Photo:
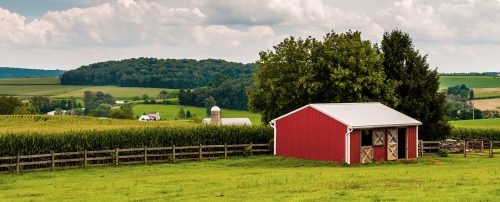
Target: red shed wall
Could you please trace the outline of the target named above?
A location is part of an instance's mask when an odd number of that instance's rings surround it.
[[[352,164],[356,164],[360,163],[361,147],[361,131],[359,130],[353,130],[350,135],[350,163]]]
[[[373,150],[373,156],[376,161],[386,161],[387,157],[387,143],[384,143],[384,145],[376,146],[372,146]],[[386,136],[385,140],[387,138]]]
[[[320,112],[311,107],[307,107],[276,121],[275,125],[276,131],[276,155],[306,159],[311,160],[316,160],[331,161],[339,163],[345,160],[345,135],[347,131],[347,126]]]
[[[408,158],[417,158],[417,130],[416,126],[411,126],[407,128],[408,140]]]

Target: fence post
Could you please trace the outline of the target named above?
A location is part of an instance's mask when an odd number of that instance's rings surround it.
[[[253,155],[252,150],[252,143],[250,143],[249,147],[250,145],[250,155]]]
[[[484,141],[481,141],[481,147],[480,152],[482,153],[484,150]]]
[[[54,151],[50,151],[50,156],[52,157],[50,161],[50,163],[52,166],[52,170],[53,172],[56,168],[56,160],[55,162],[56,158],[55,160],[56,156],[54,155]]]
[[[84,168],[87,168],[87,150],[84,150]]]
[[[224,146],[224,158],[227,158],[228,153],[227,152],[227,143],[225,143]]]
[[[464,138],[463,142],[464,156],[465,159],[466,157],[466,156],[467,150],[466,152],[467,148],[467,142]]]
[[[490,141],[489,146],[489,157],[492,158],[493,158],[493,141]]]
[[[115,162],[116,162],[115,166],[118,166],[119,164],[119,150],[117,147],[115,150]]]
[[[200,144],[199,147],[199,160],[202,160],[202,144]]]
[[[174,163],[176,159],[175,152],[175,145],[173,145],[172,148],[172,160]]]
[[[144,164],[147,164],[148,159],[147,154],[147,146],[145,146],[144,149]]]
[[[16,174],[19,175],[20,173],[20,155],[18,152],[17,156],[16,165]]]
[[[423,140],[420,140],[420,147],[421,157],[423,157],[424,153],[424,147]]]

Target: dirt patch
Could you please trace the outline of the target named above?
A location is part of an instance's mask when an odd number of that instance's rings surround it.
[[[479,109],[482,110],[495,110],[500,111],[500,109],[496,108],[500,106],[500,98],[495,98],[493,99],[486,99],[474,100],[474,106]]]

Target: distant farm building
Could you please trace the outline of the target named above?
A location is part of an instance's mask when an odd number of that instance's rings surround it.
[[[340,163],[356,164],[377,161],[404,159],[411,159],[417,157],[418,126],[422,123],[380,103],[326,103],[324,104],[310,104],[282,116],[271,121],[274,131],[275,155],[314,160],[330,161]]]
[[[159,112],[150,112],[148,115],[144,114],[139,117],[139,121],[156,121],[160,120],[160,116]]]
[[[149,112],[149,117],[151,117],[151,119],[156,120],[154,121],[160,120],[160,113],[158,112]]]
[[[221,111],[219,107],[215,106],[211,108],[211,114],[210,118],[204,118],[202,121],[203,123],[217,125],[252,125],[251,120],[250,122],[249,118],[221,118]]]

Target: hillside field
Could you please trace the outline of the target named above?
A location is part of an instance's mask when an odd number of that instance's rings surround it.
[[[95,118],[96,117],[74,116],[59,116],[37,115],[0,115],[0,134],[12,133],[35,132],[39,132],[60,133],[72,131],[93,130],[101,131],[102,130],[121,129],[132,128],[155,127],[166,127],[177,126],[186,127],[195,126],[194,122],[182,121],[167,121],[147,122],[143,122],[136,120],[105,119]]]
[[[495,88],[500,87],[500,77],[490,76],[450,76],[446,75],[444,76],[440,76],[440,80],[439,78],[441,88],[445,88],[457,85],[465,84],[467,87],[472,88]]]
[[[106,86],[86,86],[64,85],[60,85],[60,80],[56,77],[49,77],[47,78],[30,78],[8,79],[0,79],[0,95],[15,96],[23,98],[27,98],[31,96],[49,96],[57,98],[67,98],[71,96],[79,98],[82,98],[84,91],[101,91],[110,94],[119,99],[129,99],[135,96],[141,97],[144,93],[151,97],[157,97],[160,91],[164,90],[171,91],[174,89],[152,88],[128,87]]]
[[[134,116],[139,116],[144,113],[148,113],[154,111],[160,112],[161,119],[171,120],[175,120],[177,116],[180,109],[183,108],[186,113],[188,109],[192,114],[195,114],[200,117],[200,116],[204,118],[207,117],[206,113],[206,109],[201,107],[186,106],[178,105],[173,105],[151,104],[140,104],[133,107]],[[249,118],[253,124],[260,124],[261,116],[260,114],[253,113],[246,111],[236,110],[222,109],[221,114],[222,118]]]
[[[470,120],[466,120],[450,121],[450,124],[453,126],[457,127],[474,128],[495,128],[500,129],[500,118],[494,118],[490,119],[482,119]]]
[[[184,201],[500,201],[500,188],[499,184],[500,162],[497,158],[473,157],[463,158],[463,155],[453,155],[447,158],[428,156],[418,159],[416,164],[391,163],[374,165],[372,164],[348,167],[342,167],[330,163],[269,156],[236,157],[228,159],[170,164],[143,165],[44,172],[27,173],[19,176],[11,174],[1,175],[0,180],[0,198],[7,201]]]

